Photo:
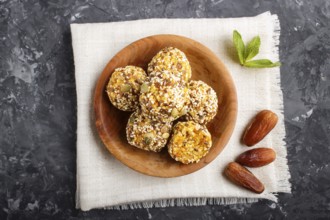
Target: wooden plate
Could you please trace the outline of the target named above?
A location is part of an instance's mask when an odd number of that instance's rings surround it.
[[[223,63],[207,48],[201,44],[191,39],[175,35],[156,35],[141,39],[129,45],[123,49],[112,58],[107,65],[99,78],[95,89],[94,100],[94,104],[96,127],[100,137],[108,150],[120,161],[129,167],[137,171],[147,175],[161,177],[175,177],[185,175],[196,171],[204,167],[217,157],[229,140],[235,125],[237,110],[237,100],[235,87],[231,77]],[[147,65],[155,54],[163,48],[169,46],[173,46],[183,51],[187,56],[192,68],[192,78],[202,80],[212,87],[216,91],[219,102],[219,107],[217,115],[207,126],[212,136],[213,145],[208,154],[198,163],[185,165],[175,161],[169,155],[166,148],[159,153],[147,152],[134,147],[127,143],[125,130],[128,118],[131,113],[118,110],[110,103],[106,93],[106,86],[111,75],[115,68],[130,65],[139,66],[146,70]]]

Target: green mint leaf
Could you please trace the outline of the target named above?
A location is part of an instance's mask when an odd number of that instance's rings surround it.
[[[280,62],[276,62],[274,63],[271,61],[267,59],[262,59],[258,60],[254,60],[246,62],[244,64],[245,67],[256,68],[267,68],[276,67],[281,65]]]
[[[238,56],[240,64],[246,67],[253,68],[267,68],[276,67],[281,65],[280,62],[273,62],[267,59],[252,60],[259,52],[261,41],[259,36],[254,37],[247,45],[245,48],[245,46],[241,36],[239,32],[235,30],[233,32],[233,40]]]
[[[253,38],[248,44],[245,51],[245,57],[244,55],[245,61],[249,61],[250,60],[254,57],[259,53],[260,43],[261,45],[260,38],[261,37],[257,36]]]
[[[233,32],[233,41],[236,48],[240,64],[242,64],[243,65],[245,61],[244,57],[245,51],[245,46],[241,36],[235,29]]]

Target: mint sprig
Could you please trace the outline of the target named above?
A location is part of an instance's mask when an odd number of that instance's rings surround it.
[[[281,65],[280,62],[273,62],[267,59],[250,60],[253,58],[259,53],[260,43],[261,45],[260,37],[258,36],[254,37],[245,47],[245,45],[239,32],[235,30],[234,29],[233,36],[233,40],[237,53],[240,64],[246,67],[253,68],[267,68],[276,67]]]

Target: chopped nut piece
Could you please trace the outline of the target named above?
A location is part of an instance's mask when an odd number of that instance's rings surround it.
[[[168,133],[163,133],[162,137],[165,138],[167,138],[171,135]]]
[[[125,93],[130,91],[132,87],[128,84],[123,84],[121,87],[121,92]]]
[[[141,93],[143,93],[148,92],[149,88],[148,84],[147,83],[143,83],[141,86],[141,91],[140,89]]]
[[[172,117],[177,118],[177,117],[179,114],[178,110],[175,108],[173,110],[172,108],[171,115]]]
[[[182,109],[180,113],[180,116],[183,116],[187,114],[187,108],[185,107],[183,108]]]
[[[152,139],[149,137],[144,137],[144,142],[147,146],[148,145],[152,142]]]
[[[166,133],[168,130],[168,128],[165,124],[161,129],[162,134],[163,133]]]

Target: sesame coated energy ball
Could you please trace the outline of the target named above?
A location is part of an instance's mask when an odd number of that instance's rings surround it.
[[[170,122],[175,120],[187,112],[187,103],[189,102],[188,93],[188,89],[185,84],[169,71],[163,71],[159,72],[153,72],[152,77],[148,77],[148,80],[141,86],[140,103],[143,113],[147,115],[153,120],[166,122]]]
[[[144,150],[149,151],[159,152],[166,144],[171,132],[172,124],[171,122],[165,123],[157,121],[153,121],[147,117],[139,110],[131,114],[126,128],[126,132],[128,143],[136,147]]]
[[[171,72],[178,77],[184,81],[188,81],[191,77],[191,67],[188,60],[186,56],[183,52],[176,48],[171,47],[167,47],[158,52],[152,59],[150,63],[148,65],[148,73],[150,74],[153,72],[158,71],[162,71],[166,70]]]
[[[169,142],[168,147],[168,151],[171,157],[177,161],[186,164],[192,163],[196,163],[208,153],[212,145],[212,141],[211,136],[209,132],[205,126],[196,123],[192,121],[186,122],[179,122],[173,127],[172,136]]]
[[[111,102],[115,107],[121,110],[126,111],[133,111],[138,108],[139,101],[140,87],[145,80],[146,80],[147,76],[145,72],[142,68],[134,66],[127,66],[123,68],[118,68],[113,72],[109,81],[107,87],[106,91]]]
[[[188,85],[189,91],[188,90],[190,102],[188,110],[188,112],[185,117],[186,117],[186,120],[190,120],[200,124],[204,125],[212,120],[215,116],[217,112],[218,106],[218,101],[216,93],[210,86],[205,83],[201,81],[197,81],[191,80]]]

